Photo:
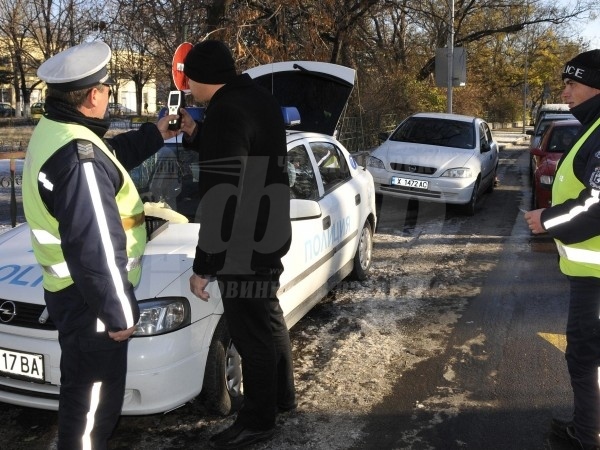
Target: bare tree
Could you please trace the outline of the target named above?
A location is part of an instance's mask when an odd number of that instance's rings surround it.
[[[334,62],[357,68],[363,98],[360,108],[409,112],[418,109],[437,109],[443,107],[444,89],[435,88],[432,78],[436,48],[446,46],[449,34],[449,0],[247,0],[240,2],[229,0],[109,0],[105,2],[98,0],[0,0],[0,39],[7,44],[0,48],[0,58],[11,60],[13,88],[27,104],[34,85],[28,87],[28,78],[42,61],[68,46],[81,42],[89,32],[98,33],[113,49],[112,72],[136,83],[137,109],[141,110],[142,90],[149,80],[156,80],[159,98],[166,98],[166,91],[172,89],[171,68],[174,51],[183,42],[195,43],[208,38],[221,39],[230,45],[241,69],[273,61],[303,59]],[[514,115],[524,90],[523,65],[528,64],[531,105],[535,105],[556,91],[554,65],[584,48],[586,43],[572,39],[568,25],[600,10],[594,0],[576,0],[562,6],[543,0],[455,0],[454,46],[463,46],[468,52],[468,84],[456,93],[457,105],[466,112],[504,111]]]
[[[13,88],[15,92],[17,105],[23,103],[24,114],[29,114],[31,92],[42,82],[35,75],[38,68],[43,61],[67,47],[82,41],[89,29],[88,25],[89,21],[84,17],[97,16],[93,13],[94,3],[90,0],[0,0],[0,34],[7,43],[13,70]]]
[[[32,66],[31,55],[28,39],[28,24],[25,17],[25,12],[27,5],[25,0],[0,0],[0,32],[6,45],[6,50],[11,62],[12,72],[11,81],[15,93],[17,108],[17,116],[21,116],[21,94],[22,92],[24,102],[28,105],[30,91],[26,85],[26,77]]]

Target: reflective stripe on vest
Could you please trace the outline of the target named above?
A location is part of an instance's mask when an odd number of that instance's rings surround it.
[[[32,229],[31,232],[32,234],[39,243],[45,245],[52,244],[59,245],[61,242],[61,240],[53,235],[49,232],[45,230],[41,229]]]
[[[43,270],[49,275],[56,278],[66,278],[70,277],[70,273],[66,261],[61,263],[56,264],[49,266],[42,266]],[[126,266],[127,273],[137,269],[141,266],[142,257],[135,257],[131,258],[128,258],[128,262]]]
[[[556,241],[557,249],[560,256],[569,260],[573,262],[578,262],[592,264],[600,264],[600,253],[596,251],[577,248],[566,245],[559,241]]]

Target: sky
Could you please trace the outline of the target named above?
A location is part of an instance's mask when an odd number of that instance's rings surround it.
[[[594,20],[594,21],[580,25],[581,29],[580,36],[584,37],[586,40],[590,40],[590,49],[600,49],[600,16]]]
[[[572,27],[576,35],[583,37],[586,40],[590,41],[590,49],[600,49],[600,7],[595,11],[598,16],[594,21],[577,20],[572,22]],[[559,6],[566,7],[573,7],[573,0],[547,0],[550,2],[555,1]]]

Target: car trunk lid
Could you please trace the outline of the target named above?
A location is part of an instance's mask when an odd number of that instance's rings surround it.
[[[289,127],[298,130],[316,132],[333,136],[349,99],[354,85],[355,75],[355,70],[344,66],[329,63],[309,61],[291,61],[263,65],[250,69],[245,72],[253,78],[257,83],[273,93],[282,107],[287,106],[296,107],[300,114],[300,124]]]

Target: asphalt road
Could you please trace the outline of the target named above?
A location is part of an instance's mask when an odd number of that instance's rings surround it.
[[[501,153],[500,185],[493,194],[482,198],[476,217],[467,218],[450,209],[389,200],[382,204],[375,255],[378,277],[360,287],[349,297],[335,293],[295,326],[292,333],[300,398],[299,412],[279,419],[280,431],[272,443],[257,446],[255,450],[308,448],[317,449],[412,449],[561,450],[569,447],[547,434],[551,416],[569,414],[571,397],[563,351],[567,301],[567,283],[557,269],[555,248],[547,238],[530,236],[519,209],[529,206],[526,147],[508,144]],[[114,449],[205,449],[208,436],[229,422],[209,415],[196,403],[164,415],[122,418],[112,443]],[[364,323],[375,311],[352,306],[352,301],[359,301],[386,283],[408,302],[419,301],[418,314],[409,317],[384,305],[382,311],[393,316],[404,337],[383,344],[391,330],[377,329],[381,344],[372,351],[381,353],[380,360],[388,372],[378,382],[359,380],[360,370],[376,371],[367,358],[351,358],[354,365],[346,374],[337,360],[339,374],[327,372],[327,363],[332,362],[355,333],[365,340],[370,336]],[[56,413],[0,404],[0,450],[33,450],[52,449],[56,431]],[[413,295],[410,286],[411,277],[423,280],[424,289]],[[361,391],[349,405],[337,402],[353,389]],[[386,358],[394,346],[400,346],[404,357]],[[421,262],[433,255],[433,269]],[[410,274],[413,261],[422,274]],[[398,266],[396,273],[381,267]]]
[[[571,394],[564,356],[564,332],[567,310],[568,284],[557,268],[555,246],[548,237],[531,235],[518,208],[529,208],[530,194],[527,171],[528,155],[524,147],[509,146],[503,151],[500,170],[501,186],[490,196],[484,198],[477,216],[461,225],[459,234],[465,235],[465,244],[484,246],[488,240],[498,240],[502,251],[494,257],[494,267],[486,273],[478,295],[470,301],[438,354],[418,364],[414,369],[403,374],[396,384],[392,393],[373,410],[366,437],[351,448],[358,449],[465,449],[508,450],[566,449],[571,447],[549,434],[549,423],[552,416],[568,416],[571,410]],[[483,253],[472,252],[466,262],[475,272],[490,261]],[[422,324],[418,323],[412,332],[419,333]],[[461,252],[461,243],[457,242],[456,252]],[[383,217],[381,226],[385,227],[387,218]]]

